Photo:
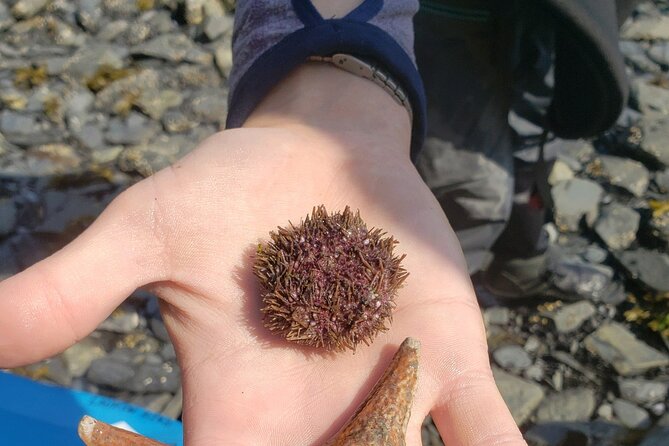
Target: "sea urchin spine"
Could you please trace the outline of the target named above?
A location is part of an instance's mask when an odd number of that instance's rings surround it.
[[[379,332],[387,330],[395,306],[394,297],[408,275],[400,263],[405,256],[395,256],[393,251],[397,241],[391,236],[387,237],[381,229],[368,229],[358,212],[353,213],[348,206],[343,211],[330,214],[321,204],[298,227],[290,223],[288,228],[278,228],[276,232],[270,232],[270,241],[264,245],[259,245],[253,269],[262,286],[264,324],[270,331],[296,343],[338,351],[355,348],[361,341],[368,345]]]

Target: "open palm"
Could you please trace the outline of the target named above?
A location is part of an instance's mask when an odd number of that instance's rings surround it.
[[[320,445],[342,426],[381,374],[400,342],[409,335],[422,341],[419,384],[407,436],[407,445],[420,445],[420,423],[430,411],[447,444],[524,444],[491,378],[483,325],[457,240],[439,206],[407,158],[384,155],[381,147],[356,152],[338,150],[346,142],[310,129],[249,128],[222,132],[203,142],[199,148],[173,166],[141,182],[119,196],[86,232],[58,253],[0,284],[0,367],[10,367],[35,361],[58,352],[90,333],[135,288],[149,285],[162,300],[162,313],[177,352],[184,386],[184,424],[187,445]],[[370,346],[360,345],[356,352],[329,354],[291,344],[272,335],[262,326],[258,286],[252,272],[253,253],[257,243],[267,239],[269,231],[290,221],[297,223],[320,203],[330,211],[356,208],[370,227],[381,227],[400,241],[395,252],[408,255],[403,263],[410,275],[399,293],[392,326]]]

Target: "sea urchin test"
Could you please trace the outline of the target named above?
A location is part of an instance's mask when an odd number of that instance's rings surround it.
[[[395,295],[408,275],[400,263],[404,257],[393,253],[397,240],[377,228],[368,229],[358,212],[353,213],[348,206],[342,212],[328,213],[324,206],[319,206],[298,225],[290,224],[270,233],[270,242],[258,246],[253,272],[261,283],[263,322],[268,329],[290,341],[333,351],[354,350],[360,342],[369,344],[379,332],[387,330],[391,321]]]

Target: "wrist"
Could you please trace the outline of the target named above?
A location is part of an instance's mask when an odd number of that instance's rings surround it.
[[[385,91],[371,81],[322,63],[308,63],[297,69],[277,85],[258,106],[245,122],[244,128],[261,127],[283,128],[322,137],[336,143],[346,155],[357,157],[363,156],[392,156],[409,160],[411,136],[411,123],[406,109],[400,105]]]

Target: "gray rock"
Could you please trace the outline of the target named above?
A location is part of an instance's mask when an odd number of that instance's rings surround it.
[[[587,263],[578,256],[562,256],[550,265],[550,269],[553,274],[553,283],[556,287],[565,292],[586,298],[596,300],[606,300],[611,290],[611,286],[614,272],[611,267],[604,265]]]
[[[46,380],[64,386],[70,386],[72,382],[72,377],[68,372],[67,368],[62,358],[57,356],[22,368],[23,369],[19,374],[25,375],[33,379],[42,380]]]
[[[148,39],[151,33],[151,29],[149,24],[139,21],[135,22],[132,22],[128,28],[125,34],[127,42],[132,45],[137,45],[143,42]]]
[[[594,227],[596,233],[611,250],[620,250],[628,248],[637,238],[637,232],[639,227],[640,217],[639,213],[628,207],[615,203],[603,207],[601,214]]]
[[[644,405],[649,405],[664,401],[667,396],[667,392],[669,387],[669,383],[651,380],[639,379],[621,379],[618,380],[618,386],[622,397],[627,400]]]
[[[132,48],[131,53],[134,55],[142,55],[161,59],[173,62],[180,62],[186,57],[189,51],[193,49],[194,43],[184,35],[179,33],[172,34],[164,34],[156,37],[146,42]]]
[[[621,30],[621,38],[629,40],[669,40],[669,17],[661,15],[657,16],[644,16],[626,22]]]
[[[610,404],[606,403],[600,406],[597,410],[597,414],[600,418],[605,420],[610,421],[613,419],[613,408]]]
[[[161,414],[165,416],[173,419],[177,419],[181,416],[183,405],[183,391],[180,386],[172,399],[163,410]]]
[[[540,382],[545,378],[545,368],[538,364],[534,364],[523,371],[523,376],[529,379]]]
[[[557,310],[552,317],[556,328],[559,333],[570,333],[579,329],[582,324],[592,316],[595,314],[596,310],[593,304],[588,301],[582,301],[572,304],[566,305]]]
[[[106,141],[113,144],[134,145],[148,142],[159,130],[155,122],[136,112],[132,112],[125,118],[113,118],[109,121],[109,125],[105,137]]]
[[[132,305],[122,305],[115,309],[113,313],[100,324],[98,328],[99,329],[116,333],[126,334],[134,331],[139,327],[140,319],[139,315]]]
[[[493,357],[500,366],[506,369],[522,370],[532,365],[532,360],[528,354],[521,346],[515,345],[507,345],[496,349],[493,353]]]
[[[599,159],[603,177],[611,184],[626,190],[636,196],[639,197],[643,196],[648,186],[650,179],[650,175],[645,166],[637,161],[614,156],[605,155],[601,155]]]
[[[88,32],[94,32],[98,30],[99,24],[103,11],[101,7],[101,0],[77,0],[77,10],[76,12],[77,20]]]
[[[166,328],[162,320],[158,317],[150,319],[150,326],[152,331],[157,338],[165,342],[170,342],[170,338]]]
[[[3,3],[0,3],[0,31],[1,31],[11,26],[15,21],[8,8],[8,6]]]
[[[146,114],[154,120],[160,120],[167,109],[172,107],[176,107],[182,104],[183,100],[183,96],[178,91],[167,89],[163,90],[146,90],[142,92],[135,102],[138,107]]]
[[[572,388],[545,398],[537,410],[536,416],[537,422],[558,421],[588,421],[592,415],[595,409],[595,394],[593,390],[589,388]]]
[[[608,252],[604,249],[596,245],[589,245],[583,253],[582,256],[584,260],[590,263],[603,263],[608,256]]]
[[[221,123],[225,122],[227,111],[227,92],[217,87],[212,89],[202,89],[195,93],[191,98],[188,105],[189,108],[196,120],[213,123]]]
[[[635,250],[623,252],[615,255],[617,258],[631,276],[653,290],[663,292],[669,291],[669,256],[666,254],[641,248]]]
[[[669,169],[665,169],[655,173],[653,178],[653,182],[656,186],[659,192],[663,194],[669,193]]]
[[[168,392],[175,393],[179,387],[180,381],[180,372],[176,364],[168,361],[155,364],[147,362],[141,365],[134,376],[128,381],[126,389],[132,391],[146,393]]]
[[[43,210],[44,220],[35,228],[35,232],[53,234],[61,234],[69,228],[76,227],[86,223],[90,223],[101,213],[104,208],[113,197],[110,195],[101,198],[95,195],[88,195],[79,191],[69,190],[65,192],[50,190],[43,194]]]
[[[587,378],[590,381],[599,386],[601,383],[596,373],[582,364],[577,360],[573,356],[566,352],[558,350],[554,350],[551,354],[553,358],[562,363],[577,371]]]
[[[181,133],[195,128],[198,124],[196,121],[191,119],[185,114],[179,110],[167,110],[162,117],[162,123],[166,131],[170,133]]]
[[[87,372],[86,377],[89,381],[97,385],[111,387],[119,389],[128,389],[127,383],[136,375],[135,366],[130,358],[117,354],[116,351],[114,353],[102,358],[97,359],[92,362]]]
[[[62,133],[43,117],[36,114],[24,114],[5,109],[0,114],[0,131],[9,142],[21,146],[28,146],[44,144],[60,141],[62,137]]]
[[[214,50],[214,59],[216,66],[223,77],[227,79],[229,78],[232,68],[233,63],[232,58],[232,53],[231,42],[227,39],[223,39],[223,43],[217,46]]]
[[[665,118],[651,117],[645,117],[642,122],[643,138],[640,143],[639,147],[641,151],[651,158],[665,166],[669,166],[669,144],[666,143],[669,141],[669,119]]]
[[[575,141],[564,141],[558,146],[557,159],[565,163],[572,171],[577,172],[582,170],[583,165],[587,163],[592,159],[596,152],[591,142],[583,140],[579,140]]]
[[[65,110],[65,114],[69,119],[75,118],[83,120],[90,111],[96,97],[88,90],[81,89],[71,93],[66,100],[64,108]]]
[[[128,53],[127,49],[121,46],[103,43],[93,43],[83,47],[74,54],[68,62],[66,70],[71,77],[79,81],[84,80],[86,81],[93,77],[101,68],[107,68],[120,69],[125,66]]]
[[[171,401],[173,397],[172,393],[164,392],[166,393],[150,394],[136,395],[131,401],[131,403],[142,407],[152,412],[156,413],[160,413],[167,405]]]
[[[80,145],[92,151],[96,151],[105,148],[105,140],[103,131],[98,124],[87,124],[80,127],[75,127],[71,128],[72,136],[78,141]]]
[[[635,338],[629,330],[617,322],[609,322],[602,325],[585,339],[584,344],[588,351],[598,356],[604,361],[612,365],[621,376],[628,376],[640,374],[654,368],[669,365],[669,357],[665,354],[654,349]]]
[[[70,347],[61,354],[69,372],[74,378],[78,378],[84,376],[90,367],[93,361],[104,357],[106,354],[103,344],[100,340],[89,336]]]
[[[95,107],[101,110],[113,110],[115,105],[120,98],[129,97],[139,97],[143,91],[150,89],[157,90],[159,83],[159,75],[158,71],[151,69],[144,69],[136,73],[113,82],[97,93],[95,103]]]
[[[165,360],[168,361],[176,359],[176,353],[173,344],[169,343],[166,343],[162,348],[160,352],[160,356]]]
[[[223,35],[232,31],[234,20],[233,16],[223,15],[218,16],[214,16],[208,17],[205,21],[203,29],[205,35],[212,41],[217,39]]]
[[[613,403],[613,410],[617,418],[626,426],[633,429],[644,429],[650,427],[650,418],[648,412],[632,403],[622,399],[616,399]]]
[[[669,42],[663,41],[665,42],[654,42],[652,46],[647,51],[648,56],[651,60],[664,67],[669,67]]]
[[[570,180],[564,181],[552,188],[551,193],[553,198],[555,210],[555,221],[559,228],[564,231],[576,231],[579,227],[580,221],[585,217],[586,222],[590,225],[597,219],[599,203],[601,201],[603,190],[598,184],[593,181],[576,178]]]
[[[664,115],[669,114],[669,90],[653,85],[648,84],[645,80],[637,79],[632,82],[632,94],[633,102],[638,110],[643,113],[659,113]]]
[[[25,19],[29,18],[33,16],[42,10],[47,4],[50,0],[18,0],[13,6],[11,10],[13,15],[18,19]]]
[[[130,173],[138,173],[144,176],[149,176],[158,171],[170,165],[193,148],[196,141],[174,136],[171,137],[161,137],[148,144],[131,147],[126,149],[119,155],[118,162],[119,167],[122,171]]]
[[[100,40],[109,42],[114,40],[128,30],[129,25],[127,21],[123,20],[116,20],[108,23],[103,26],[98,33],[96,37]]]
[[[0,238],[8,235],[13,232],[17,223],[17,213],[16,206],[13,199],[8,198],[0,198]]]
[[[662,69],[660,65],[653,60],[653,58],[646,54],[645,50],[638,42],[628,41],[619,41],[619,47],[628,65],[631,65],[639,71],[647,73],[661,73]]]
[[[493,373],[496,384],[515,421],[519,425],[523,425],[536,408],[541,402],[544,396],[544,391],[540,385],[517,377],[501,370],[497,368],[493,367]]]
[[[556,422],[540,423],[533,426],[523,435],[530,446],[619,446],[623,444],[627,444],[626,439],[628,433],[627,429],[622,426],[607,422],[597,421],[592,422]]]
[[[506,307],[496,306],[498,307],[492,307],[485,309],[483,315],[486,325],[505,325],[509,322],[510,318],[510,310]]]

